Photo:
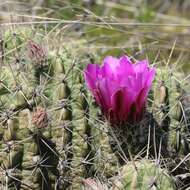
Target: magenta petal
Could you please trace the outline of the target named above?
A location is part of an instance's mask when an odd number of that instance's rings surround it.
[[[101,80],[97,83],[97,87],[101,94],[104,104],[104,105],[106,108],[107,109],[111,108],[111,98],[112,94],[114,94],[117,89],[117,84],[110,80],[106,78],[102,78],[102,80]]]
[[[133,113],[133,117],[136,121],[139,120],[140,120],[141,116],[142,118],[143,112],[143,111],[146,105],[145,104],[147,98],[148,90],[149,89],[143,88],[138,95],[138,96],[134,105],[136,110],[134,114]]]
[[[103,102],[104,102],[104,106],[107,110],[108,109],[111,107],[111,100],[110,102],[111,95],[109,89],[109,85],[106,79],[102,79],[102,80],[98,82],[97,87],[99,90],[101,94]]]
[[[111,56],[107,56],[104,60],[103,62],[104,64],[101,69],[101,71],[102,77],[106,77],[112,79],[110,78],[114,78],[116,73],[117,73],[117,68],[119,65],[119,59],[116,58]]]
[[[140,111],[144,105],[145,101],[146,97],[147,99],[147,94],[149,89],[145,88],[143,88],[138,95],[136,102],[136,107],[138,111]]]
[[[104,64],[102,68],[105,68],[105,70],[108,69],[107,71],[110,71],[115,72],[117,67],[119,66],[119,59],[111,56],[107,56],[107,58],[106,56],[103,62]]]
[[[100,90],[99,89],[95,89],[93,92],[93,94],[95,98],[97,103],[101,108],[103,112],[106,111],[106,104]]]
[[[131,57],[129,57],[125,55],[120,57],[120,62],[122,62],[129,65],[133,64],[130,58]]]
[[[153,68],[149,71],[147,79],[146,84],[147,87],[151,87],[152,81],[153,81],[155,76],[156,70],[157,69]]]
[[[100,70],[99,66],[95,64],[88,64],[88,65],[85,71],[84,72],[85,82],[86,80],[89,89],[92,90],[96,88],[96,83],[98,79],[98,77]]]
[[[137,95],[133,92],[124,87],[124,88],[119,89],[118,91],[113,94],[111,100],[112,104],[112,108],[115,114],[115,117],[119,119],[117,120],[123,121],[127,120],[128,114],[132,104],[134,103],[136,96]]]
[[[151,69],[148,73],[148,75],[146,79],[146,84],[145,82],[141,89],[137,98],[136,102],[137,110],[139,111],[145,106],[145,102],[149,91],[151,87],[151,85],[155,75],[155,69]]]
[[[127,56],[124,56],[120,57],[120,65],[118,73],[120,73],[120,76],[125,77],[130,75],[134,75],[134,66],[129,57]]]
[[[149,71],[148,70],[148,60],[141,60],[143,61],[138,61],[134,64],[134,68],[136,73],[141,73]]]

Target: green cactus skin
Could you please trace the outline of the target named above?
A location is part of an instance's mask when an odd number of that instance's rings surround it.
[[[122,167],[120,172],[119,172],[118,176],[115,177],[113,181],[113,190],[148,190],[146,189],[153,190],[166,190],[164,189],[171,190],[175,190],[176,188],[173,182],[173,180],[165,170],[160,168],[155,163],[148,160],[143,159],[140,161],[136,161],[127,163],[126,165]]]
[[[168,87],[164,84],[163,80],[159,85],[160,86],[155,86],[154,91],[154,105],[153,109],[154,109],[155,116],[159,125],[162,126],[164,125],[166,131],[168,129],[169,121],[170,121],[167,116],[169,109],[169,102]]]
[[[87,132],[89,127],[88,122],[88,107],[87,103],[85,99],[85,95],[82,91],[83,86],[79,83],[80,84],[75,84],[72,89],[75,89],[75,93],[73,95],[72,109],[73,111],[73,123],[72,144],[72,152],[73,154],[71,166],[72,170],[71,174],[72,178],[72,184],[73,182],[72,188],[75,189],[80,189],[81,183],[82,183],[82,179],[87,175],[86,166],[87,164],[88,166],[88,137]]]
[[[52,131],[52,141],[55,142],[57,149],[59,153],[59,161],[58,168],[60,175],[58,182],[58,187],[61,189],[66,189],[70,184],[70,178],[69,180],[70,172],[70,164],[72,156],[72,150],[71,152],[72,142],[72,136],[73,126],[71,120],[72,122],[72,110],[70,104],[70,90],[66,82],[61,82],[58,86],[58,87],[55,91],[54,98],[53,102],[54,100],[57,104],[57,108],[54,111],[52,115],[54,119],[54,124]]]
[[[186,184],[190,177],[187,176],[183,178],[178,178],[177,176],[184,175],[189,172],[189,161],[183,160],[185,161],[181,162],[188,154],[190,149],[190,146],[188,141],[189,133],[188,127],[186,126],[187,122],[184,122],[184,117],[187,113],[184,108],[183,100],[185,89],[189,89],[187,84],[182,83],[184,76],[180,73],[176,72],[172,73],[167,70],[159,69],[157,71],[157,76],[155,84],[159,84],[161,79],[164,80],[164,84],[167,89],[168,93],[167,102],[165,100],[165,106],[167,103],[167,109],[165,110],[158,108],[156,113],[154,109],[154,116],[157,120],[157,113],[159,112],[160,115],[162,115],[161,124],[163,127],[163,123],[167,134],[167,147],[169,155],[168,160],[168,166],[173,176],[176,176],[178,182],[178,188],[181,188],[181,185]],[[155,95],[154,102],[159,102]],[[175,166],[178,165],[178,167]]]
[[[16,118],[10,119],[12,118],[9,119],[4,121],[3,126],[4,127],[2,149],[3,151],[1,157],[2,155],[2,162],[1,164],[3,172],[4,170],[3,174],[4,174],[1,179],[3,184],[4,182],[5,184],[5,186],[10,189],[19,188],[21,184],[21,165],[23,154],[23,145],[18,143],[17,142],[18,136],[17,138],[18,125],[18,121]]]
[[[55,145],[50,141],[51,137],[51,129],[48,125],[46,128],[42,129],[37,129],[32,123],[32,114],[30,110],[26,109],[27,110],[24,110],[19,113],[20,121],[20,131],[22,134],[22,139],[24,146],[24,152],[22,166],[22,175],[23,177],[21,189],[27,189],[29,184],[31,189],[51,189],[50,186],[56,183],[56,179],[58,174],[59,174],[56,167],[57,167],[58,162],[57,153],[55,149],[54,148]],[[53,178],[53,181],[49,180]]]
[[[119,165],[116,155],[113,153],[109,143],[108,135],[108,131],[107,131],[103,129],[99,129],[95,128],[94,130],[93,128],[93,134],[95,134],[93,137],[95,142],[93,143],[95,144],[94,151],[95,167],[94,165],[95,174],[100,177],[104,179],[114,176],[117,173]]]
[[[32,115],[30,110],[29,109],[25,109],[19,113],[19,120],[20,136],[20,140],[22,140],[24,145],[24,150],[22,166],[22,174],[23,178],[22,182],[23,182],[21,187],[22,189],[26,189],[29,187],[31,187],[31,189],[35,189],[39,188],[40,190],[40,181],[41,176],[39,171],[33,171],[34,168],[36,163],[36,160],[39,159],[38,150],[37,144],[34,142],[31,130],[32,128]]]
[[[178,154],[179,156],[186,155],[189,149],[187,143],[183,144],[184,140],[186,143],[185,137],[188,136],[189,131],[188,133],[186,126],[185,128],[184,123],[182,120],[183,110],[182,97],[183,91],[182,87],[184,87],[179,81],[183,79],[182,75],[176,72],[175,75],[169,72],[160,69],[160,71],[158,68],[157,75],[157,79],[155,83],[157,84],[159,83],[161,78],[164,80],[164,84],[168,95],[166,99],[162,102],[158,101],[161,99],[155,96],[154,101],[156,106],[154,107],[160,107],[160,111],[156,111],[154,110],[155,115],[154,116],[157,120],[158,122],[157,112],[158,112],[163,115],[160,123],[167,123],[165,128],[167,132],[168,136],[168,145],[169,153],[170,151],[172,157],[174,157]],[[163,103],[167,105],[167,109],[163,110],[161,107]],[[154,89],[155,93],[156,95],[156,89],[155,91]]]
[[[94,163],[92,167],[91,168],[91,173],[92,173],[91,177],[97,176],[97,177],[102,179],[103,180],[107,181],[107,179],[113,176],[117,173],[119,165],[118,160],[116,156],[113,152],[110,146],[109,142],[107,126],[99,115],[100,111],[97,107],[97,106],[93,100],[89,98],[89,113],[90,117],[89,119],[89,123],[91,127],[90,143],[91,149],[91,159]]]

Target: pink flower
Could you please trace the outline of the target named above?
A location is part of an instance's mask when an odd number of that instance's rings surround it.
[[[147,60],[137,61],[134,65],[128,56],[124,56],[117,58],[111,56],[107,56],[104,60],[102,66],[94,64],[89,64],[84,72],[85,80],[89,89],[92,93],[97,103],[100,107],[103,113],[106,117],[111,123],[123,123],[128,122],[132,123],[141,120],[145,109],[146,101],[148,93],[155,75],[155,68],[150,68]]]

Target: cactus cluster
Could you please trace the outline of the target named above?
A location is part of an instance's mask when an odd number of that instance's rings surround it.
[[[171,189],[188,187],[188,175],[190,167],[188,160],[189,155],[189,103],[188,88],[183,76],[179,73],[169,72],[165,69],[157,69],[157,75],[149,98],[146,116],[139,125],[122,127],[118,129],[110,127],[102,116],[99,109],[87,90],[83,78],[83,70],[88,59],[83,55],[77,61],[69,49],[62,49],[57,52],[53,50],[46,50],[41,44],[37,38],[33,40],[20,34],[8,32],[3,37],[3,50],[1,58],[0,87],[0,189],[31,189],[36,190],[61,189],[81,189],[85,178],[95,178],[100,180],[110,189]],[[149,160],[155,159],[156,163],[160,163],[158,167]],[[15,51],[10,52],[11,48]]]
[[[5,53],[14,48],[15,51],[2,59],[0,92],[1,106],[1,113],[0,117],[1,121],[0,134],[0,164],[1,168],[0,175],[0,188],[15,189],[73,189],[80,189],[82,184],[82,180],[91,176],[113,176],[116,170],[117,160],[113,160],[114,155],[109,146],[109,142],[106,133],[98,126],[99,122],[96,118],[98,114],[98,109],[94,106],[89,107],[89,96],[84,85],[82,73],[82,69],[67,49],[61,50],[58,52],[52,50],[46,51],[44,47],[40,44],[39,40],[23,39],[22,33],[12,34],[10,31],[4,34],[4,51]],[[111,164],[108,160],[112,160]]]

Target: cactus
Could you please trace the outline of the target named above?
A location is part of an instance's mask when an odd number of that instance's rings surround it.
[[[147,106],[147,112],[140,124],[122,126],[118,128],[112,128],[105,120],[96,104],[87,90],[84,83],[82,73],[86,58],[84,54],[76,61],[75,56],[70,47],[57,51],[46,51],[40,43],[41,39],[35,37],[33,42],[31,38],[31,31],[25,30],[24,36],[19,30],[14,36],[8,31],[4,36],[4,52],[14,48],[16,51],[4,56],[0,74],[0,167],[0,189],[39,189],[43,190],[54,189],[81,189],[84,178],[97,178],[109,188],[118,189],[125,189],[122,184],[126,183],[126,189],[148,189],[148,184],[156,185],[161,189],[175,189],[175,182],[181,189],[188,181],[188,176],[190,165],[188,161],[189,148],[189,105],[188,84],[180,82],[185,77],[179,72],[171,73],[164,69],[157,69],[157,74]],[[163,160],[164,164],[158,167],[152,162],[141,158],[145,157]],[[17,55],[26,55],[26,50],[30,54],[21,58]],[[109,185],[113,178],[115,186]],[[122,165],[123,169],[121,173],[119,169]],[[172,176],[176,180],[171,180]]]
[[[118,176],[116,176],[113,182],[113,186],[112,189],[115,190],[121,190],[130,189],[128,190],[137,189],[145,190],[149,189],[151,190],[155,189],[166,190],[164,189],[172,190],[176,189],[172,179],[166,171],[160,168],[155,163],[150,161],[151,160],[144,160],[142,159],[141,161],[131,162],[124,166],[122,168]]]
[[[85,190],[100,189],[105,190],[109,189],[114,190],[131,190],[136,189],[145,190],[149,189],[151,190],[155,189],[164,190],[166,189],[171,190],[175,190],[176,188],[175,184],[174,183],[174,179],[168,174],[167,170],[161,168],[159,163],[154,161],[155,160],[140,159],[142,160],[135,161],[131,161],[119,169],[118,170],[118,175],[115,176],[110,179],[110,184],[112,184],[108,186],[107,184],[103,183],[97,179],[93,179],[89,178],[83,181],[84,187]]]
[[[168,167],[172,175],[176,177],[177,185],[181,184],[185,184],[189,179],[188,175],[187,177],[182,178],[178,176],[184,175],[189,172],[189,162],[185,159],[189,152],[189,146],[188,139],[189,135],[188,122],[188,113],[185,109],[189,106],[187,102],[183,102],[186,92],[190,88],[186,80],[182,80],[186,77],[182,73],[176,72],[172,72],[172,68],[164,68],[162,69],[158,69],[157,75],[157,79],[155,82],[155,89],[154,90],[155,94],[153,106],[154,117],[160,122],[160,126],[165,130],[167,137],[167,145],[166,145],[168,152]],[[162,98],[163,92],[163,87],[165,90],[165,98]],[[156,98],[156,94],[160,90],[159,99]],[[160,87],[160,82],[162,84]]]

